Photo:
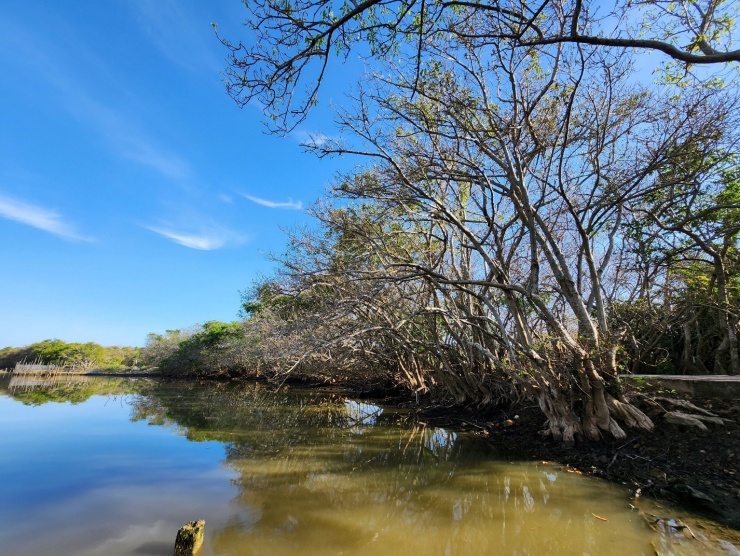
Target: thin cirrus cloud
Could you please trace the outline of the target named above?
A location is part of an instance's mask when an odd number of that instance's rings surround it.
[[[158,50],[172,62],[189,71],[201,69],[215,75],[224,68],[220,48],[220,43],[215,39],[209,20],[200,20],[196,12],[178,0],[141,0],[130,4],[130,8],[137,14],[141,29]]]
[[[64,35],[67,47],[63,49],[56,49],[48,38],[40,35],[22,21],[4,21],[0,17],[0,46],[21,55],[24,62],[23,71],[33,79],[39,79],[47,87],[52,87],[56,94],[52,97],[74,117],[101,137],[114,154],[150,168],[167,178],[182,179],[189,177],[192,172],[189,163],[181,157],[164,147],[149,133],[143,120],[137,114],[135,93],[122,87],[121,78],[109,69],[109,64],[102,60],[72,32]],[[118,98],[117,102],[107,99]]]
[[[62,216],[58,212],[36,205],[23,201],[2,195],[0,195],[0,217],[27,225],[53,234],[68,239],[87,241],[93,241],[89,238],[85,237],[78,233],[72,225],[62,220]]]
[[[282,209],[297,210],[303,210],[303,204],[300,200],[296,201],[289,197],[288,201],[280,202],[272,201],[257,197],[245,194],[239,194],[243,197],[257,204],[270,208]]]
[[[288,135],[301,145],[309,147],[321,147],[331,143],[335,143],[337,139],[322,132],[312,132],[301,129],[296,129]]]
[[[136,122],[136,118],[118,111],[95,99],[83,91],[69,85],[66,89],[67,108],[70,112],[103,137],[115,154],[153,169],[169,179],[186,179],[191,173],[189,164],[179,156],[158,145]]]
[[[143,226],[148,230],[164,237],[178,244],[192,249],[208,251],[219,249],[230,244],[238,244],[244,242],[245,238],[227,230],[219,229],[214,229],[198,233],[192,233],[176,231],[172,229],[149,226]]]

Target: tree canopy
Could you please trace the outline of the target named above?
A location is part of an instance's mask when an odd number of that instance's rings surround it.
[[[626,396],[618,375],[640,358],[655,365],[657,347],[640,320],[656,313],[670,331],[679,286],[710,276],[703,300],[712,299],[712,311],[701,317],[711,323],[718,368],[738,373],[738,314],[733,295],[736,249],[738,100],[735,80],[720,82],[704,75],[687,82],[675,74],[700,64],[723,68],[740,60],[732,35],[736,5],[723,2],[620,2],[609,12],[588,1],[488,2],[406,0],[347,3],[266,0],[249,4],[251,33],[246,43],[223,40],[229,49],[228,92],[241,104],[259,98],[278,132],[300,123],[314,103],[332,57],[346,58],[354,50],[371,59],[366,75],[337,110],[338,139],[323,138],[308,147],[318,156],[355,155],[365,164],[337,179],[329,198],[314,209],[320,231],[295,234],[276,278],[259,283],[244,308],[251,314],[246,329],[260,330],[264,341],[290,345],[280,363],[287,371],[316,362],[337,366],[387,369],[414,392],[440,391],[458,402],[484,405],[526,397],[538,400],[552,436],[572,443],[577,437],[626,436],[624,427],[651,430],[655,424]],[[659,51],[676,66],[664,68],[674,85],[647,87],[634,70],[633,55],[639,49]],[[690,329],[683,336],[685,358],[704,352]],[[696,295],[684,307],[698,307]]]
[[[665,68],[673,78],[697,66],[722,65],[740,62],[740,51],[734,32],[739,6],[730,0],[619,0],[611,5],[587,0],[486,0],[366,0],[362,2],[327,0],[255,0],[247,3],[249,35],[240,40],[220,37],[230,52],[226,73],[228,93],[242,106],[254,98],[267,110],[275,129],[285,131],[303,120],[312,106],[318,102],[318,94],[332,57],[345,60],[351,51],[375,60],[392,60],[402,53],[413,74],[414,89],[419,85],[424,67],[429,60],[427,47],[442,35],[457,43],[483,48],[502,43],[534,55],[541,47],[566,44],[598,46],[611,49],[659,52],[669,64]]]

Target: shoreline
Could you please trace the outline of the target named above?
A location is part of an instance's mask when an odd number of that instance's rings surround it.
[[[641,496],[701,515],[732,531],[740,541],[740,469],[737,464],[740,459],[740,402],[736,399],[672,393],[672,397],[686,399],[720,416],[725,421],[723,426],[710,424],[708,431],[665,422],[655,405],[644,403],[650,398],[643,394],[640,406],[657,424],[654,432],[634,432],[627,429],[628,439],[620,440],[579,441],[573,446],[567,446],[541,434],[546,418],[532,401],[514,406],[481,409],[442,403],[429,396],[416,397],[410,392],[383,382],[369,384],[350,380],[331,382],[315,377],[291,376],[275,389],[284,386],[306,389],[329,390],[375,403],[397,407],[414,412],[417,419],[427,424],[479,435],[493,442],[504,459],[539,460],[558,463],[575,472],[594,476],[629,488],[635,496]],[[116,372],[95,371],[78,374],[82,376],[113,378],[143,378],[168,381],[192,380],[201,381],[220,381],[271,384],[265,377],[216,377],[170,376],[156,372]]]

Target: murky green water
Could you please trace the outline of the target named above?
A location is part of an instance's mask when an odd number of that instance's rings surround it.
[[[598,480],[565,472],[555,464],[502,462],[496,448],[485,440],[417,423],[410,414],[350,400],[336,394],[292,391],[276,394],[265,387],[95,379],[51,388],[0,378],[0,553],[15,555],[81,555],[172,554],[176,529],[190,520],[206,519],[206,537],[202,555],[458,555],[574,555],[655,554],[655,545],[667,553],[699,553],[652,531],[630,506],[627,491]]]

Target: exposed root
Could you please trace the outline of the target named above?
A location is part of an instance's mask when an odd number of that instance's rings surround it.
[[[723,419],[716,417],[712,417],[704,415],[699,415],[689,414],[678,411],[673,411],[669,412],[666,412],[664,416],[667,422],[680,425],[692,426],[700,429],[706,431],[708,430],[704,423],[707,422],[722,426],[725,424]]]
[[[657,397],[654,399],[666,402],[675,407],[679,407],[683,409],[691,410],[692,412],[699,413],[706,416],[711,417],[717,417],[717,415],[705,409],[699,407],[689,401],[665,397]]]
[[[626,439],[628,437],[624,431],[613,418],[609,418],[609,431],[615,439],[620,440]]]
[[[631,428],[649,431],[653,431],[655,426],[651,419],[644,413],[631,404],[625,403],[618,400],[607,394],[607,402],[612,416],[618,418],[624,422],[627,426]]]
[[[549,431],[554,440],[560,440],[567,445],[574,445],[576,436],[582,433],[582,429],[581,422],[557,390],[552,389],[549,396],[542,392],[539,396],[538,401],[541,409],[547,418]]]

